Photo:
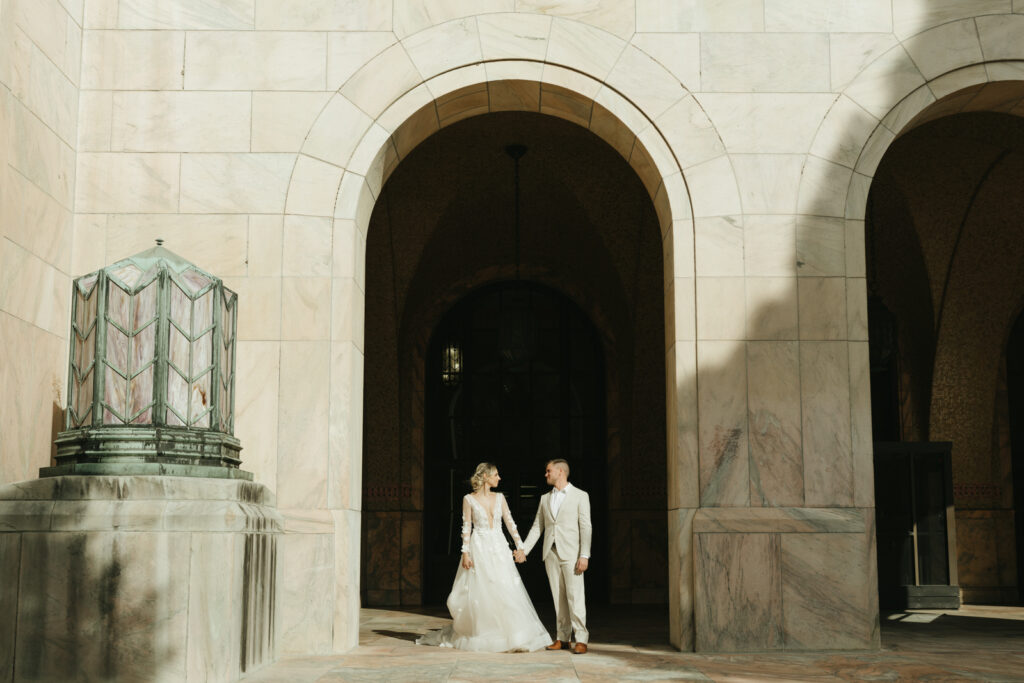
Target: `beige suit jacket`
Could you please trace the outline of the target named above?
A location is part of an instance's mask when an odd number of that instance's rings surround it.
[[[570,486],[556,516],[551,511],[551,491],[541,497],[536,517],[524,544],[524,550],[528,555],[543,533],[542,550],[542,559],[546,560],[552,546],[557,546],[559,555],[562,560],[567,561],[590,556],[592,531],[590,503],[588,494],[575,486]]]

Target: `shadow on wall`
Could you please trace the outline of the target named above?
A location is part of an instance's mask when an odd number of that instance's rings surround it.
[[[853,351],[845,339],[798,340],[795,291],[790,296],[760,304],[750,317],[747,341],[701,341],[698,345],[697,389],[700,499],[702,507],[850,508],[870,506],[870,451],[854,459],[850,402],[867,392],[867,347]],[[766,649],[862,649],[877,646],[878,625],[872,523],[845,533],[753,533],[731,528],[732,533],[694,533],[694,614],[697,651],[730,651]],[[863,375],[851,388],[851,356],[862,352]],[[844,278],[836,277],[837,288],[845,295]],[[821,286],[814,282],[811,292],[818,295]],[[837,308],[845,324],[845,305]]]
[[[855,71],[867,75],[855,90],[842,81],[830,84],[837,94],[804,163],[793,217],[745,215],[743,219],[743,278],[703,277],[697,262],[695,367],[676,373],[680,400],[696,387],[694,419],[681,418],[680,441],[688,440],[697,454],[699,504],[712,517],[717,507],[821,508],[848,521],[842,530],[804,520],[806,527],[759,533],[732,527],[731,533],[694,533],[694,619],[697,650],[806,649],[871,649],[880,646],[877,588],[864,217],[874,160],[907,122],[900,111],[914,106],[907,98],[919,84],[906,76],[919,71],[902,44],[898,43]],[[919,2],[917,10],[903,2],[897,19],[904,38],[917,24],[936,23],[927,2]],[[697,219],[697,243],[719,237]],[[677,351],[677,363],[691,361]],[[723,233],[730,228],[721,223],[714,229]]]
[[[120,534],[48,533],[22,534],[22,566],[37,569],[21,572],[13,681],[69,681],[87,679],[130,681],[177,681],[185,679],[185,645],[161,634],[186,632],[184,628],[169,628],[171,622],[184,622],[188,617],[188,599],[173,593],[176,582],[155,580],[162,573],[155,566],[167,552],[154,553],[147,557],[129,557],[120,546]]]
[[[57,436],[65,427],[65,414],[63,409],[59,402],[61,392],[57,390],[58,400],[52,404],[51,419],[51,436],[50,441],[51,449],[49,466],[56,466],[56,440]]]

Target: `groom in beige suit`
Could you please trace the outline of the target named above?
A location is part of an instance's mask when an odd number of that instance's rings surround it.
[[[534,523],[525,541],[523,550],[516,551],[516,562],[523,562],[543,533],[542,554],[552,593],[556,615],[557,638],[547,649],[552,650],[569,649],[571,637],[575,633],[575,646],[571,648],[576,655],[586,653],[589,634],[586,628],[586,612],[583,574],[588,568],[591,545],[592,530],[589,495],[568,483],[569,465],[565,460],[556,459],[547,463],[545,474],[546,482],[554,488],[542,496]]]

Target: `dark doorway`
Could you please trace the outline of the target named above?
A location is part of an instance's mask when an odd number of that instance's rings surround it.
[[[463,298],[443,318],[431,338],[426,369],[424,512],[424,604],[444,603],[459,563],[462,495],[469,492],[468,480],[478,462],[487,461],[497,464],[502,480],[498,490],[504,493],[524,541],[534,519],[540,496],[547,490],[543,475],[545,462],[560,457],[570,462],[572,483],[591,493],[595,529],[606,529],[605,368],[600,338],[591,322],[571,300],[550,288],[528,282],[504,282],[483,287]],[[592,555],[599,559],[587,575],[587,602],[604,602],[607,598],[606,534],[595,534]],[[541,606],[551,599],[538,548],[520,569],[530,595]]]
[[[869,345],[872,431],[874,442],[893,442],[902,440],[903,436],[900,420],[898,329],[896,318],[885,305],[880,296],[872,295],[868,300]]]
[[[1024,604],[1024,314],[1019,314],[1011,330],[1006,355],[1007,382],[1011,454],[1017,570],[1018,604]]]

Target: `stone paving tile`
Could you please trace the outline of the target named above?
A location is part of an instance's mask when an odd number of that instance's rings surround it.
[[[356,667],[342,667],[336,668],[316,679],[316,683],[351,682],[374,682],[387,681],[391,683],[429,683],[450,681],[452,666],[411,665],[404,666],[372,667],[368,668]]]
[[[538,680],[549,681],[578,681],[577,677],[571,666],[567,667],[561,662],[547,662],[533,661],[521,662],[519,658],[503,660],[485,659],[480,658],[471,660],[461,660],[451,675],[450,681],[534,681]]]
[[[243,676],[241,680],[247,683],[281,683],[285,681],[299,683],[311,683],[317,680],[323,675],[338,666],[338,662],[345,655],[324,655],[322,656],[310,656],[294,658],[284,658],[273,664]]]
[[[605,680],[632,681],[710,681],[711,679],[694,666],[683,661],[677,656],[666,656],[648,653],[617,653],[613,655],[604,654],[601,649],[594,647],[587,654],[571,660],[580,681]]]
[[[581,681],[592,683],[610,681],[712,681],[724,683],[754,683],[758,681],[980,681],[1024,683],[1024,608],[967,606],[956,612],[923,611],[882,617],[882,650],[869,652],[700,654],[676,652],[666,641],[667,623],[663,608],[592,608],[593,625],[590,652],[582,656],[567,652],[501,653],[476,653],[414,645],[415,638],[431,628],[439,628],[447,622],[443,608],[401,610],[363,609],[359,647],[338,656],[285,659],[242,678],[245,683],[327,683],[337,681],[397,681],[460,683],[464,681]],[[542,611],[540,616],[546,624],[554,620]]]

